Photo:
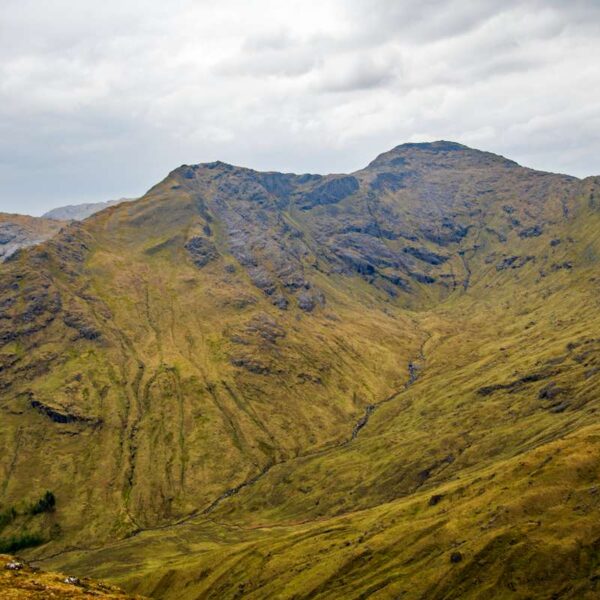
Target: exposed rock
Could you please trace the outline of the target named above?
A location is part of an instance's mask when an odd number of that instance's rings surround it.
[[[95,426],[101,425],[102,421],[98,419],[82,416],[52,407],[37,400],[31,400],[30,403],[31,407],[51,420],[56,423],[63,424],[76,423],[87,424]]]
[[[535,260],[535,256],[511,256],[503,259],[500,263],[496,265],[496,271],[502,271],[508,269],[518,269],[523,267],[527,263]]]
[[[552,272],[556,272],[562,270],[572,270],[573,268],[573,263],[570,261],[564,261],[566,262],[558,263],[553,263],[550,267],[550,271]]]
[[[558,387],[555,382],[551,382],[541,388],[538,394],[538,398],[541,400],[552,400],[564,391],[563,388]]]
[[[449,257],[438,254],[429,250],[425,248],[405,247],[402,252],[409,254],[422,261],[432,265],[438,265],[442,264],[447,261]]]
[[[266,313],[259,313],[253,317],[241,331],[242,339],[249,343],[252,339],[273,344],[286,336],[286,331],[272,316]]]
[[[488,396],[499,390],[505,390],[509,392],[517,391],[527,384],[543,380],[553,376],[558,372],[555,370],[549,370],[545,371],[541,371],[525,375],[513,381],[507,383],[490,385],[482,387],[477,390],[477,393],[482,396]]]
[[[339,176],[329,180],[302,196],[298,203],[301,210],[309,210],[318,205],[336,204],[359,190],[359,185],[358,180],[353,176]]]
[[[101,332],[97,327],[90,323],[82,313],[70,312],[65,312],[63,316],[63,321],[67,326],[76,330],[81,338],[89,340],[95,340],[101,337]]]
[[[214,243],[203,237],[196,236],[191,238],[186,242],[185,247],[188,251],[194,264],[198,267],[202,267],[214,260],[218,257],[218,253]]]
[[[433,284],[437,280],[433,277],[424,273],[416,272],[412,271],[410,274],[411,277],[420,283],[429,284]]]
[[[543,234],[543,229],[540,225],[536,225],[525,229],[519,232],[519,236],[522,238],[526,238],[537,237]]]
[[[558,414],[563,412],[569,408],[570,404],[567,400],[558,404],[551,407],[550,407],[549,411],[552,413]]]
[[[409,177],[409,173],[395,173],[385,172],[383,173],[379,173],[370,184],[371,188],[377,191],[385,190],[394,191],[407,187],[407,180]]]
[[[289,306],[289,302],[287,298],[281,294],[278,294],[273,297],[272,303],[278,308],[282,310],[286,310]]]
[[[240,356],[230,358],[231,364],[237,367],[243,368],[248,371],[252,373],[257,374],[266,375],[271,373],[271,368],[267,365],[260,361],[256,359]]]
[[[307,312],[312,312],[317,305],[323,306],[325,303],[325,298],[321,291],[313,290],[309,291],[305,290],[298,293],[297,300],[299,308]]]
[[[420,228],[421,233],[427,240],[442,246],[446,246],[454,243],[458,243],[465,237],[466,237],[471,227],[469,226],[464,226],[449,219],[444,219],[440,228],[434,227],[430,225],[422,225]]]
[[[436,494],[431,496],[428,502],[429,507],[430,506],[434,506],[438,504],[444,498],[443,494]]]

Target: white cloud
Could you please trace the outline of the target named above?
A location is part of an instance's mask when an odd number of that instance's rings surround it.
[[[600,173],[600,62],[600,4],[593,0],[368,0],[220,0],[137,1],[133,0],[4,0],[0,6],[0,210],[39,212],[58,204],[140,194],[178,164],[218,159],[264,169],[325,172],[358,169],[379,153],[403,141],[452,139],[504,154],[527,165],[581,175]]]

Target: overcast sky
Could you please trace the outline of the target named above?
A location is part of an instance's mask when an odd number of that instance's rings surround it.
[[[583,176],[600,173],[600,0],[142,0],[0,0],[0,211],[38,214],[59,205],[140,195],[179,164],[220,160],[264,170],[327,172],[351,171],[360,168],[381,152],[403,142],[448,139],[503,154],[531,167]]]

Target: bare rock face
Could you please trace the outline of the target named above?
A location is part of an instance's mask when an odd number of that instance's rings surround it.
[[[375,159],[368,167],[350,175],[300,175],[258,172],[219,162],[180,167],[169,178],[170,187],[192,195],[207,226],[218,221],[224,234],[225,251],[231,253],[257,287],[280,309],[287,309],[291,303],[310,313],[325,296],[314,288],[314,267],[349,277],[359,276],[392,297],[414,297],[421,286],[434,287],[443,296],[472,283],[470,261],[486,248],[480,234],[491,235],[507,248],[528,247],[550,227],[557,207],[562,215],[579,181],[572,177],[534,172],[502,157],[450,142],[401,145]],[[499,272],[536,262],[533,253],[513,258],[503,252],[496,265]],[[208,239],[195,242],[202,265],[214,259],[217,252]],[[527,210],[507,204],[507,198],[518,196],[533,199]]]
[[[218,254],[215,246],[211,241],[199,236],[196,236],[189,239],[186,243],[185,247],[188,251],[194,264],[198,267],[202,267],[217,258]]]

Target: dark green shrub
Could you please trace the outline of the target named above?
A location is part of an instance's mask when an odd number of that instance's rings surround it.
[[[11,523],[15,519],[17,515],[17,511],[14,507],[10,507],[0,513],[0,531],[7,525]]]
[[[23,534],[5,539],[0,539],[0,553],[14,553],[20,550],[40,545],[46,542],[40,534],[23,533]]]
[[[31,507],[30,511],[32,515],[40,514],[46,512],[50,512],[54,511],[55,507],[56,501],[54,494],[47,490],[40,500]]]

